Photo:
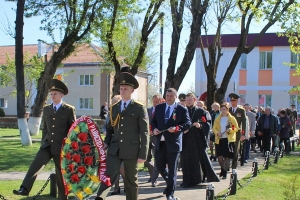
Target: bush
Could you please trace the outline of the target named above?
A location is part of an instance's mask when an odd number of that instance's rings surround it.
[[[5,117],[5,113],[3,109],[0,107],[0,117]]]

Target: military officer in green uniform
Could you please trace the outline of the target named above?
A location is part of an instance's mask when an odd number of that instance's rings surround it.
[[[63,200],[67,199],[64,186],[61,172],[60,157],[62,141],[67,135],[69,129],[75,120],[76,118],[75,113],[75,109],[73,106],[69,105],[62,101],[63,96],[68,94],[68,88],[64,83],[56,79],[52,79],[50,87],[50,93],[52,104],[45,106],[43,110],[43,125],[41,146],[29,168],[29,169],[23,181],[19,190],[13,190],[13,193],[17,195],[23,195],[28,196],[36,179],[38,172],[44,168],[52,157],[55,164],[56,179],[58,190],[58,199]]]
[[[232,169],[236,169],[239,153],[241,141],[245,140],[245,136],[246,120],[246,114],[245,109],[241,106],[238,105],[238,99],[240,98],[239,95],[238,95],[234,93],[230,93],[229,95],[232,107],[231,106],[229,110],[230,114],[234,116],[240,129],[237,133],[236,131],[236,137],[235,146],[234,157],[232,161]],[[243,159],[241,159],[241,164],[243,167]]]
[[[106,175],[110,177],[112,183],[114,183],[119,174],[120,164],[124,161],[125,177],[124,183],[126,192],[126,200],[138,200],[138,163],[144,163],[146,159],[149,145],[149,134],[148,115],[145,106],[141,103],[132,99],[131,96],[134,91],[139,85],[136,79],[129,72],[124,72],[120,74],[120,94],[123,99],[110,107],[110,122],[107,127],[106,137],[104,141],[108,148],[107,155],[107,162]],[[111,188],[102,183],[101,184],[97,194],[96,200],[101,200],[105,198],[110,189]]]

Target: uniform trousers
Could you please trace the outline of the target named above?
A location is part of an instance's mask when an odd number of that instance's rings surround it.
[[[35,157],[29,168],[29,169],[21,185],[21,187],[25,188],[30,192],[38,174],[48,163],[51,159],[52,157],[55,165],[56,178],[56,181],[58,189],[58,199],[60,200],[64,200],[68,198],[65,194],[65,192],[63,180],[61,172],[60,157],[60,155],[52,155],[51,152],[51,146],[49,146],[45,148],[40,148]]]
[[[122,162],[124,162],[124,171],[125,173],[124,186],[126,193],[126,200],[137,200],[138,198],[138,163],[138,159],[120,159],[118,153],[116,154],[118,155],[112,155],[108,154],[107,157],[106,163],[107,165],[105,174],[109,177],[110,177],[111,183],[114,184],[116,180],[119,175],[120,165],[121,167]],[[111,186],[108,186],[102,182],[101,181],[100,187],[97,193],[97,196],[99,196],[105,199],[107,195],[110,190]]]
[[[232,162],[232,169],[236,169],[237,167],[238,158],[239,154],[240,144],[240,135],[237,135],[241,133],[235,133],[237,134],[236,136],[235,147],[234,152],[234,156]]]

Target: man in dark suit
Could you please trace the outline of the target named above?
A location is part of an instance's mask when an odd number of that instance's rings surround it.
[[[126,200],[138,200],[138,163],[144,163],[147,157],[149,142],[149,125],[147,112],[145,106],[141,103],[132,99],[131,96],[134,91],[139,85],[136,79],[129,72],[124,72],[120,74],[120,93],[122,100],[110,107],[110,122],[107,127],[107,134],[104,141],[106,148],[108,145],[107,158],[107,166],[105,174],[110,178],[112,183],[114,183],[119,175],[120,166],[122,162],[124,163],[125,175],[124,183],[126,192]],[[97,195],[96,200],[102,200],[106,198],[106,196],[110,189],[107,185],[101,182]]]
[[[159,175],[159,172],[156,166],[155,161],[153,164],[152,159],[154,156],[154,150],[155,138],[152,131],[151,126],[150,127],[150,140],[148,153],[147,158],[145,162],[145,165],[148,169],[150,175],[150,179],[147,181],[152,183],[152,187],[156,187],[158,175]],[[148,118],[149,118],[149,122],[151,122],[154,114],[155,112],[155,108],[159,103],[160,105],[161,98],[160,94],[155,94],[152,98],[152,102],[153,106],[149,108],[147,108]]]
[[[278,123],[277,118],[273,115],[271,113],[271,109],[272,108],[268,107],[266,108],[265,109],[265,114],[261,115],[258,121],[258,134],[262,137],[263,147],[263,152],[264,152],[263,156],[265,156],[266,151],[270,151],[271,144],[270,144],[272,136],[275,137],[277,133]]]
[[[62,101],[63,96],[68,94],[68,89],[64,83],[54,78],[51,83],[50,89],[50,93],[52,104],[45,106],[43,110],[43,125],[41,147],[37,153],[35,158],[31,164],[29,169],[23,181],[19,190],[13,190],[13,193],[17,195],[28,195],[31,190],[38,173],[50,160],[52,157],[55,164],[56,176],[56,180],[58,188],[58,199],[63,200],[67,199],[65,192],[62,175],[61,173],[60,156],[61,151],[62,141],[67,135],[69,129],[75,120],[76,118],[75,114],[75,110],[73,106],[69,105]]]
[[[234,157],[232,161],[232,169],[236,169],[237,165],[238,158],[240,147],[241,141],[245,140],[245,136],[246,120],[246,116],[244,108],[240,106],[238,106],[238,99],[240,98],[237,94],[233,93],[230,93],[229,95],[232,107],[230,107],[229,111],[231,115],[233,115],[237,121],[238,125],[240,129],[237,133],[236,131],[236,137],[235,148]],[[243,160],[242,158],[241,160],[241,166],[243,166],[244,165]],[[243,154],[242,156],[244,156],[243,148],[241,153]]]
[[[173,88],[168,88],[166,94],[166,103],[160,104],[156,106],[156,110],[153,117],[151,124],[153,131],[154,136],[156,137],[155,150],[155,159],[157,167],[160,173],[166,182],[167,186],[164,192],[168,200],[175,200],[174,193],[176,185],[177,173],[177,163],[180,153],[182,150],[182,138],[183,132],[190,128],[191,124],[187,109],[175,102],[177,95],[177,91]],[[168,165],[168,173],[165,169],[166,165]]]

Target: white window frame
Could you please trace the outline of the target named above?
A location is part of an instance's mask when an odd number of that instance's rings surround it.
[[[258,97],[258,106],[264,107],[265,108],[269,106],[270,107],[272,107],[272,95],[260,95]],[[260,100],[262,96],[264,96],[263,104],[260,104]]]
[[[243,54],[245,53],[241,54],[240,63],[240,69],[247,69],[247,54]]]
[[[79,106],[78,106],[80,110],[93,110],[93,98],[79,98]]]
[[[94,85],[94,75],[80,75],[79,78],[79,85],[82,86],[90,86]],[[87,79],[89,80],[86,80]],[[87,82],[89,83],[86,83]]]
[[[7,108],[7,100],[3,98],[0,98],[0,107],[3,108]]]
[[[261,51],[260,53],[260,57],[259,61],[260,61],[259,65],[259,69],[272,69],[272,60],[273,54],[272,56],[272,51]],[[272,57],[270,58],[269,59],[269,54]],[[269,63],[270,61],[270,66],[268,65]]]

